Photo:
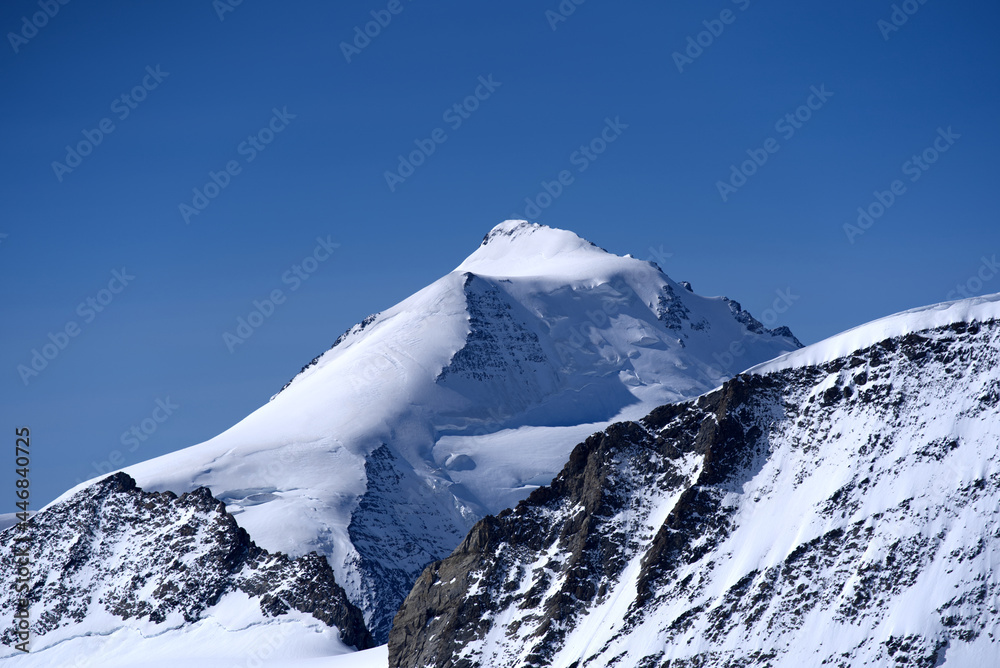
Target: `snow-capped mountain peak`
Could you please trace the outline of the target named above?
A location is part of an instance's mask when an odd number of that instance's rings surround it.
[[[525,242],[533,245],[546,244],[553,246],[561,245],[568,249],[580,247],[586,247],[597,249],[596,245],[584,239],[573,232],[523,220],[512,220],[504,221],[497,225],[484,236],[481,247],[489,246],[496,247],[504,246],[511,247],[519,244],[523,250]]]
[[[507,221],[494,228],[478,248],[458,268],[398,304],[365,319],[338,338],[332,348],[314,359],[265,405],[214,439],[125,469],[143,489],[181,493],[203,486],[211,488],[262,548],[298,556],[314,550],[325,555],[352,602],[360,606],[376,640],[384,640],[394,612],[424,565],[449,553],[479,518],[517,503],[557,474],[575,443],[614,420],[639,418],[656,405],[702,394],[744,368],[800,346],[789,331],[767,329],[730,299],[699,296],[671,280],[651,263],[608,253],[573,233],[523,221]],[[743,352],[737,358],[728,354],[735,342]]]
[[[493,228],[484,238],[479,248],[454,270],[458,272],[470,272],[486,275],[512,277],[519,276],[550,275],[557,276],[576,264],[582,263],[584,272],[592,268],[594,263],[609,259],[622,260],[572,232],[522,220],[507,220]],[[578,270],[571,273],[579,275]]]

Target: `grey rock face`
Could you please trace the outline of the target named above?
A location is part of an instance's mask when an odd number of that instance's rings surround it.
[[[659,297],[656,307],[656,314],[658,319],[665,324],[667,328],[675,331],[679,331],[683,328],[683,323],[689,320],[690,311],[669,284],[663,287],[662,293]]]
[[[308,613],[325,624],[339,628],[344,642],[360,649],[374,645],[359,610],[348,601],[325,558],[313,553],[294,559],[259,548],[207,488],[202,487],[179,497],[171,493],[146,493],[125,473],[116,473],[32,517],[25,528],[12,527],[0,534],[0,572],[13,579],[16,549],[28,551],[32,581],[28,595],[32,608],[32,632],[35,637],[81,622],[99,609],[123,620],[144,619],[159,623],[180,614],[186,623],[196,622],[228,593],[243,592],[252,598],[266,617],[277,617],[293,610]],[[0,589],[0,609],[5,617],[0,642],[13,645],[10,619],[15,605],[13,586]],[[14,543],[14,537],[28,537],[27,542]]]
[[[786,337],[790,339],[799,347],[803,347],[803,344],[795,337],[787,326],[783,326],[773,329],[767,328],[747,311],[743,309],[740,303],[734,300],[727,298],[723,298],[728,305],[735,319],[745,325],[749,331],[759,334],[767,334],[777,337]]]
[[[429,503],[424,486],[410,467],[383,444],[369,456],[365,466],[368,488],[353,514],[348,529],[351,540],[357,549],[364,596],[362,602],[366,609],[375,610],[367,622],[377,643],[386,642],[393,615],[412,586],[414,580],[428,563],[448,553],[450,548],[461,540],[461,531],[446,521],[433,522],[439,515],[419,513],[423,504]]]
[[[478,381],[487,381],[513,374],[522,375],[534,371],[533,364],[546,363],[546,356],[539,343],[537,336],[511,315],[511,305],[498,288],[474,274],[466,273],[464,287],[466,296],[470,330],[465,346],[455,354],[449,365],[442,370],[441,378],[455,375]]]

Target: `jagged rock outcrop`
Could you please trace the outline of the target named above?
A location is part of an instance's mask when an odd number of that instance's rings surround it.
[[[0,571],[16,573],[15,550],[28,556],[30,577],[31,631],[35,638],[96,618],[104,620],[108,615],[121,620],[142,620],[174,627],[199,621],[228,594],[240,593],[248,596],[265,618],[277,618],[293,610],[308,614],[330,627],[336,626],[344,643],[362,649],[374,645],[360,610],[348,601],[325,558],[313,552],[293,560],[281,553],[269,553],[257,546],[205,486],[180,496],[167,492],[145,492],[125,473],[116,473],[33,516],[26,524],[13,527],[0,534]],[[17,594],[9,587],[0,591],[0,643],[14,645],[12,617]],[[28,539],[15,544],[15,536]]]

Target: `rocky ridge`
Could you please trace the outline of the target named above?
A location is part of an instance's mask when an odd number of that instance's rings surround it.
[[[1000,655],[1000,580],[994,566],[1000,559],[1000,327],[996,321],[955,323],[887,338],[821,363],[741,375],[696,400],[660,407],[641,421],[615,424],[578,445],[553,484],[536,490],[516,507],[480,521],[451,556],[426,568],[397,614],[389,640],[390,666],[456,668],[521,666],[687,668],[895,665],[920,667],[988,665]]]
[[[0,534],[0,568],[4,573],[16,572],[15,552],[27,553],[31,582],[28,594],[33,642],[44,643],[45,636],[58,630],[65,632],[95,617],[148,622],[166,629],[200,621],[229,594],[243,594],[258,607],[263,619],[278,618],[292,610],[308,614],[328,627],[338,627],[343,642],[360,650],[374,645],[359,609],[348,601],[325,558],[314,552],[295,559],[259,548],[206,487],[178,496],[169,492],[145,492],[125,473],[116,473],[33,516],[26,525],[11,527]],[[0,590],[0,642],[13,646],[14,589]],[[24,536],[29,540],[16,544],[13,539]]]

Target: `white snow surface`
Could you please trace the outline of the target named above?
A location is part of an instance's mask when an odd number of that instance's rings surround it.
[[[187,668],[386,668],[388,662],[386,645],[359,652],[344,646],[336,636],[337,632],[305,616],[300,620],[277,622],[272,620],[232,627],[217,619],[206,619],[188,626],[146,633],[137,627],[120,627],[105,634],[91,634],[66,638],[52,645],[32,646],[30,653],[4,651],[0,656],[0,666],[16,668],[176,668],[180,666]]]
[[[263,616],[246,594],[236,593],[228,595],[206,613],[206,617],[192,624],[179,619],[158,623],[132,620],[126,626],[116,616],[92,612],[86,621],[86,632],[82,634],[80,625],[63,628],[34,639],[28,655],[4,646],[0,652],[2,666],[69,668],[146,668],[174,666],[199,666],[286,665],[294,659],[296,666],[312,665],[304,660],[357,654],[339,640],[339,630],[325,625],[306,614],[293,611],[279,621]]]
[[[819,364],[843,357],[853,352],[887,339],[929,330],[959,322],[981,322],[1000,318],[1000,293],[941,303],[912,309],[872,321],[833,336],[827,339],[767,361],[748,369],[748,373],[764,374],[773,371]]]
[[[207,441],[124,469],[144,490],[181,493],[207,485],[262,548],[298,556],[314,550],[326,555],[340,584],[371,620],[395,613],[380,607],[372,588],[371,560],[415,574],[430,560],[448,555],[478,518],[510,506],[555,477],[575,444],[614,421],[639,418],[653,407],[706,392],[740,370],[798,347],[794,339],[767,331],[727,298],[699,296],[674,282],[652,263],[608,253],[570,232],[521,221],[507,221],[492,229],[478,250],[447,275],[394,306],[355,326],[265,405],[228,430]],[[367,544],[360,554],[351,531],[370,519],[358,520],[359,503],[367,491],[376,508],[396,509],[376,538],[398,548],[396,553]],[[373,489],[366,468],[372,453],[384,446],[392,456],[394,488]],[[91,480],[59,497],[64,500]],[[735,344],[741,354],[727,357]]]

